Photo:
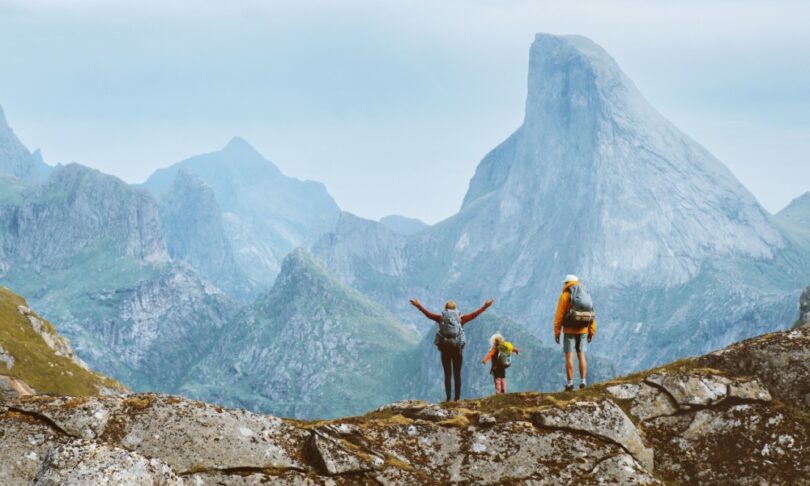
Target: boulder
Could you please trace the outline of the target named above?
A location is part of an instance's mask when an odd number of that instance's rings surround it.
[[[619,445],[632,455],[648,471],[653,471],[653,451],[644,444],[639,431],[619,406],[610,400],[604,400],[600,402],[585,401],[573,403],[561,409],[551,409],[538,412],[533,416],[534,423],[540,426],[550,428],[582,431],[603,438]]]
[[[632,401],[630,412],[640,420],[644,421],[663,416],[671,415],[677,412],[678,407],[674,400],[666,393],[653,386],[644,383],[639,386],[639,391]]]
[[[84,440],[75,440],[68,443],[54,447],[46,456],[33,482],[37,486],[72,486],[95,485],[136,486],[182,486],[185,482],[175,474],[169,466],[159,459],[150,459],[133,452],[119,448]]]
[[[655,374],[649,376],[645,379],[646,383],[658,386],[666,391],[678,405],[681,409],[687,409],[698,406],[707,406],[721,401],[728,396],[728,386],[730,382],[727,378],[721,376],[696,374],[682,375]]]

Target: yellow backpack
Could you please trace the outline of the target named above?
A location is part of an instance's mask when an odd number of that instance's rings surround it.
[[[504,341],[498,346],[495,360],[498,366],[505,369],[511,366],[511,355],[513,350],[513,346],[511,342]]]

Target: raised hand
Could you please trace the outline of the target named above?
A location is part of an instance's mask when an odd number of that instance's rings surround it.
[[[410,299],[410,301],[409,301],[412,305],[416,307],[420,307],[421,305],[421,304],[418,299]]]
[[[486,307],[490,307],[494,302],[491,298],[490,300],[487,300],[484,305]]]

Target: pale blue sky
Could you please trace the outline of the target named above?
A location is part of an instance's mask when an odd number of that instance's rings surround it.
[[[289,175],[323,181],[342,208],[371,219],[395,212],[434,223],[456,212],[478,161],[520,125],[525,97],[528,51],[534,32],[585,34],[607,49],[657,109],[724,161],[770,212],[778,210],[810,186],[810,1],[637,1],[551,2],[512,0],[468,0],[232,1],[0,0],[0,101],[13,128],[30,149],[40,148],[49,163],[77,161],[138,183],[156,169],[192,155],[219,149],[235,134],[245,138]]]

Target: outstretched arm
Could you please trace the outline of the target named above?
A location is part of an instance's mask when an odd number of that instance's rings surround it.
[[[441,322],[441,316],[437,314],[432,313],[423,307],[420,302],[416,299],[410,299],[410,303],[418,309],[428,318],[436,322]]]
[[[482,364],[486,364],[487,362],[493,358],[496,352],[496,348],[491,348],[489,352],[487,354],[482,361]]]
[[[493,300],[487,300],[481,308],[471,313],[462,316],[461,321],[462,325],[463,325],[477,317],[486,310],[493,304]]]

